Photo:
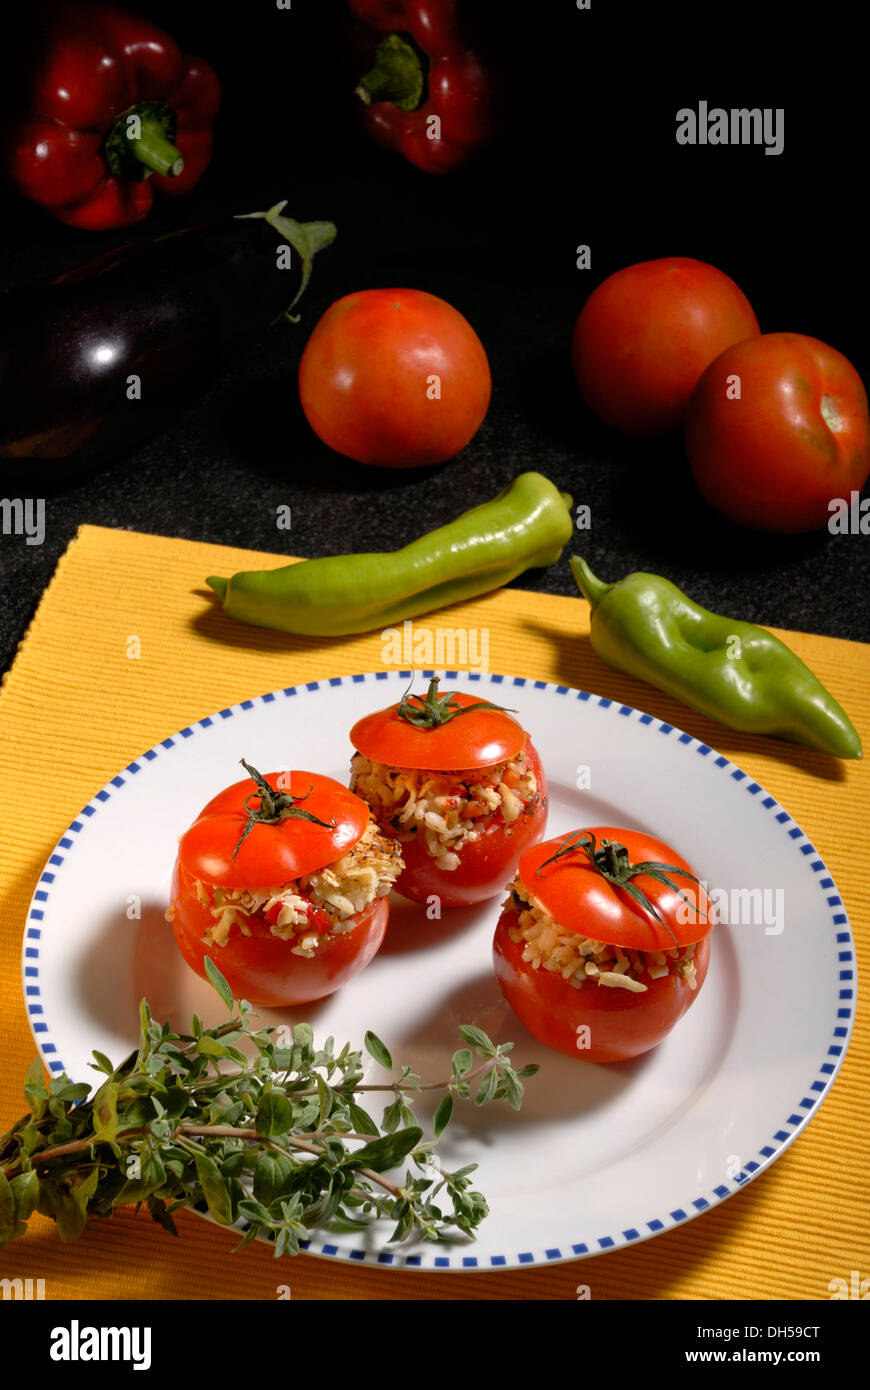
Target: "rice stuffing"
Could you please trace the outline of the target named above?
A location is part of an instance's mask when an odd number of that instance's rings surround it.
[[[245,936],[251,935],[249,917],[262,913],[268,914],[271,935],[293,943],[289,948],[294,955],[313,957],[322,938],[351,931],[355,924],[352,919],[375,901],[387,895],[404,867],[399,845],[380,831],[374,819],[370,819],[364,834],[347,852],[331,865],[279,886],[255,890],[229,889],[196,881],[195,890],[198,900],[210,909],[215,923],[205,933],[203,939],[210,945],[224,946],[234,926]]]
[[[693,945],[658,951],[644,951],[612,945],[565,930],[538,905],[534,903],[521,884],[516,881],[509,886],[509,895],[503,906],[517,912],[519,925],[508,928],[510,939],[517,944],[523,943],[522,960],[536,968],[558,973],[577,990],[588,981],[607,988],[619,988],[638,993],[647,991],[648,985],[644,979],[655,980],[673,973],[685,981],[693,991],[697,988]]]
[[[352,759],[350,789],[366,801],[382,829],[404,841],[422,836],[428,853],[442,870],[455,870],[460,863],[458,851],[470,841],[476,840],[499,825],[510,825],[538,801],[538,782],[523,750],[514,759],[488,768],[449,772],[400,768],[373,761],[356,752]]]

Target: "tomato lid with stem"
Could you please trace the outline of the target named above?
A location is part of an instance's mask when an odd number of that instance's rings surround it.
[[[371,760],[391,766],[416,770],[455,771],[490,767],[513,759],[525,748],[527,734],[509,710],[462,691],[438,692],[440,677],[431,678],[426,696],[406,694],[399,703],[363,717],[350,730],[350,740],[356,750]]]
[[[243,890],[276,887],[323,868],[337,860],[362,837],[370,821],[370,811],[364,801],[332,778],[301,770],[274,772],[263,775],[243,761],[251,776],[224,789],[206,805],[179,842],[179,862],[192,876],[212,885]]]
[[[543,909],[564,930],[605,943],[645,951],[661,951],[695,944],[707,936],[715,924],[714,910],[704,887],[687,862],[664,842],[646,834],[623,828],[598,826],[576,830],[530,847],[520,858],[516,875],[531,900]]]

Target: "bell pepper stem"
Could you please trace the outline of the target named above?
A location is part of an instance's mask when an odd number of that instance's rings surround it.
[[[573,556],[569,559],[570,568],[578,586],[594,612],[604,597],[615,585],[602,582],[594,576],[586,562],[581,557]]]
[[[228,581],[225,577],[212,576],[207,578],[206,582],[222,602],[225,600],[228,587]]]
[[[144,101],[130,107],[116,116],[104,142],[104,152],[109,171],[117,177],[139,181],[155,173],[172,178],[178,177],[184,169],[184,159],[174,143],[177,127],[177,114],[170,108],[160,101]]]
[[[178,177],[184,169],[184,160],[178,149],[166,137],[162,123],[153,117],[145,117],[140,120],[137,135],[134,128],[125,134],[129,147],[139,161],[152,171],[170,177]]]
[[[419,54],[409,41],[398,34],[389,34],[379,42],[375,50],[375,61],[373,67],[360,80],[354,92],[367,106],[373,102],[390,102],[402,111],[413,111],[420,105],[423,96],[424,84],[423,66]]]

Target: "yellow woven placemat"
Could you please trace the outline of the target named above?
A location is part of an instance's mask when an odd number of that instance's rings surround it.
[[[149,746],[208,713],[276,687],[382,667],[380,634],[338,640],[299,639],[231,623],[211,602],[203,577],[281,562],[255,553],[85,525],[64,554],[0,693],[0,1131],[21,1115],[23,1075],[35,1051],[20,997],[20,941],[28,903],[45,860],[67,824],[102,784]],[[855,1034],[841,1074],[814,1121],[778,1162],[737,1196],[687,1225],[639,1246],[571,1264],[498,1273],[434,1274],[362,1268],[304,1256],[278,1263],[264,1246],[229,1255],[236,1236],[182,1212],[177,1241],[160,1232],[146,1213],[127,1213],[91,1225],[76,1244],[62,1245],[51,1222],[34,1216],[27,1237],[0,1253],[0,1277],[44,1279],[46,1298],[273,1299],[287,1286],[293,1299],[574,1299],[578,1284],[589,1285],[592,1299],[827,1299],[830,1280],[870,1274],[865,1130],[868,1093],[868,1010],[860,998]],[[786,744],[732,733],[643,684],[614,673],[598,660],[587,641],[588,607],[582,600],[505,590],[421,620],[422,625],[489,629],[491,670],[579,686],[639,706],[723,750],[785,805],[827,861],[842,892],[861,949],[868,935],[870,768],[867,763],[844,765]],[[782,635],[842,701],[870,748],[870,646],[788,632]]]

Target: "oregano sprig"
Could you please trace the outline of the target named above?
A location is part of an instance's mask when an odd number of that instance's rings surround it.
[[[297,1253],[314,1228],[337,1232],[363,1230],[377,1217],[396,1223],[390,1241],[471,1238],[488,1211],[485,1198],[470,1185],[476,1163],[448,1173],[439,1164],[434,1145],[451,1119],[455,1102],[473,1097],[478,1106],[500,1099],[519,1110],[524,1080],[538,1071],[536,1065],[513,1070],[509,1056],[513,1043],[496,1044],[472,1024],[459,1029],[464,1046],[453,1054],[448,1079],[424,1083],[408,1066],[395,1067],[386,1045],[372,1032],[365,1034],[365,1051],[390,1073],[390,1081],[363,1083],[363,1052],[346,1043],[337,1053],[332,1036],[318,1049],[310,1025],[300,1022],[280,1038],[274,1025],[255,1030],[248,1001],[234,1002],[225,978],[209,959],[206,973],[232,1015],[225,1023],[206,1029],[195,1014],[187,1035],[153,1019],[147,1001],[141,1001],[139,1047],[117,1066],[97,1051],[93,1065],[103,1078],[96,1091],[63,1075],[46,1080],[38,1058],[29,1069],[23,1086],[30,1111],[0,1138],[0,1248],[25,1232],[28,1218],[36,1210],[56,1220],[62,1240],[76,1239],[91,1216],[109,1217],[118,1207],[146,1205],[159,1225],[176,1235],[173,1213],[189,1206],[206,1207],[217,1223],[243,1227],[240,1249],[259,1236],[273,1239],[276,1256]],[[415,1093],[441,1089],[445,1093],[434,1114],[432,1138],[427,1139],[413,1111]],[[379,1125],[362,1106],[360,1094],[377,1091],[394,1093]]]

